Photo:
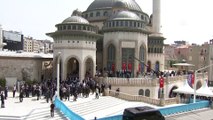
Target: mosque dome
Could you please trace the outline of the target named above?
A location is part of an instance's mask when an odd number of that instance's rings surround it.
[[[113,4],[113,8],[126,8],[127,7],[125,3],[120,0],[121,1],[118,1]]]
[[[94,0],[87,9],[87,11],[99,10],[101,9],[112,8],[117,6],[118,7],[125,7],[129,9],[130,10],[143,12],[142,11],[140,7],[136,2],[135,0]]]
[[[85,18],[78,16],[72,16],[67,18],[62,22],[63,24],[70,23],[76,23],[85,24],[89,24],[89,23]]]
[[[141,18],[136,14],[132,12],[128,11],[121,11],[119,12],[112,17],[111,20],[122,20],[120,19],[125,20],[141,20]]]

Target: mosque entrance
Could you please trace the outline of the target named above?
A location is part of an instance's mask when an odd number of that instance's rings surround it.
[[[126,76],[125,74],[126,78],[129,73],[129,77],[133,77],[134,75],[134,53],[135,53],[133,48],[122,48],[122,69],[123,71],[127,71]]]
[[[93,73],[94,68],[94,64],[92,59],[90,58],[88,58],[85,63],[85,67],[86,65],[85,70],[85,77],[93,77],[94,75],[93,76],[94,71]]]
[[[68,76],[66,77],[79,77],[79,63],[77,59],[75,58],[71,58],[68,60],[67,67],[67,74]]]
[[[177,86],[174,86],[169,93],[169,98],[171,98],[176,97],[177,93],[175,93],[172,91],[178,88]]]

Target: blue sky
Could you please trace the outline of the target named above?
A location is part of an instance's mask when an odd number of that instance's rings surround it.
[[[26,36],[30,36],[36,39],[52,39],[44,34],[55,30],[55,24],[59,23],[71,15],[73,10],[78,9],[84,12],[93,0],[0,0],[0,23],[4,30],[9,30],[20,31]],[[213,38],[213,14],[210,12],[213,11],[213,0],[162,0],[162,19],[161,17],[162,32],[166,38],[165,43],[172,43],[177,40],[185,40],[190,43],[194,43],[201,44],[208,41]],[[152,0],[135,0],[141,6],[142,10],[150,15],[152,12]]]

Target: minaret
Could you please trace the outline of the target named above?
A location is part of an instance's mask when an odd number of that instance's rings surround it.
[[[2,28],[0,24],[0,52],[2,50],[3,46],[3,37]]]
[[[152,20],[153,18],[152,23],[152,29],[154,33],[160,33],[161,31],[160,32],[161,26],[161,0],[153,0],[153,16]]]
[[[149,35],[148,40],[148,60],[151,62],[152,68],[153,69],[157,71],[163,71],[164,69],[164,63],[165,65],[164,59],[165,61],[164,54],[164,42],[165,38],[164,38],[162,33],[161,32],[161,0],[153,0],[153,10],[152,17],[149,19],[153,19],[151,21],[151,27],[152,33]]]

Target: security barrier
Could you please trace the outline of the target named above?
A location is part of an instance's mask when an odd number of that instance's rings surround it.
[[[84,120],[82,117],[77,114],[73,112],[62,102],[57,98],[56,98],[54,102],[54,103],[56,107],[57,108],[68,118],[71,120]]]
[[[187,104],[185,105],[177,106],[165,108],[160,108],[159,111],[160,111],[162,115],[166,116],[168,115],[175,114],[183,112],[188,112],[190,111],[204,108],[209,107],[209,101],[199,101],[199,102]]]

